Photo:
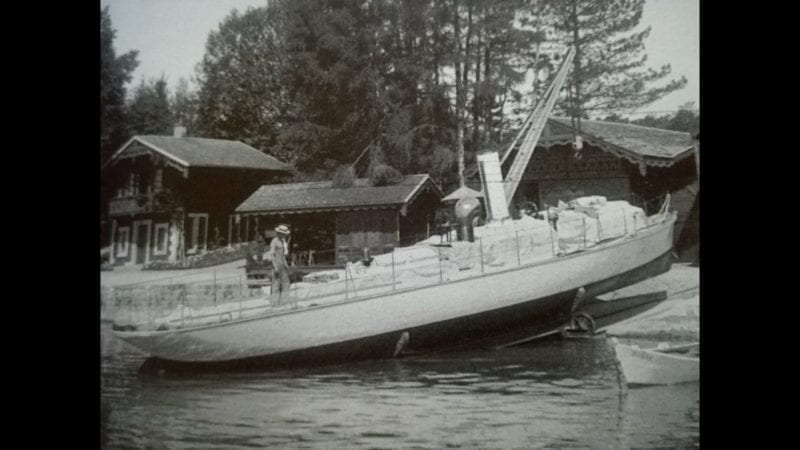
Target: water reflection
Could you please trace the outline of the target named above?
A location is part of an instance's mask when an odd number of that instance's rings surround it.
[[[621,390],[613,352],[604,340],[547,341],[534,345],[496,350],[483,349],[347,364],[317,368],[256,373],[210,373],[176,377],[142,377],[137,372],[146,357],[116,339],[104,329],[102,351],[102,402],[108,447],[265,447],[386,448],[409,447],[435,448],[458,447],[594,447],[689,446],[699,443],[699,385]]]

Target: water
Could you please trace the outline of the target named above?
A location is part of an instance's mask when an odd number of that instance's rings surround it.
[[[112,336],[109,324],[102,324],[102,428],[106,448],[238,448],[253,447],[302,448],[496,448],[569,447],[614,448],[649,447],[693,447],[699,445],[699,384],[671,386],[629,389],[620,387],[613,351],[604,339],[554,340],[499,350],[485,349],[355,363],[311,369],[262,373],[223,373],[182,376],[140,377],[137,370],[146,357]]]

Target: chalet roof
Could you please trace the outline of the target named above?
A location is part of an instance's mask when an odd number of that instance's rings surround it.
[[[123,158],[134,149],[141,146],[160,154],[169,159],[172,163],[185,168],[202,167],[251,169],[264,170],[285,171],[289,169],[288,165],[240,141],[191,137],[180,137],[153,135],[137,135],[132,138],[115,153],[109,162]]]
[[[265,213],[269,214],[354,209],[366,209],[386,207],[404,207],[414,200],[420,193],[430,189],[440,197],[442,193],[427,174],[417,174],[413,175],[405,175],[400,183],[386,186],[370,186],[369,179],[363,178],[356,179],[352,187],[342,188],[333,187],[331,181],[263,185],[235,209],[237,213]]]
[[[680,132],[630,124],[581,119],[580,134],[584,141],[626,159],[635,164],[642,164],[650,166],[670,166],[688,156],[692,154],[695,144],[691,134],[687,132]],[[578,131],[573,128],[571,119],[562,117],[551,117],[548,122],[550,135],[541,137],[539,144],[546,147],[558,144],[565,144],[570,142],[573,131]]]

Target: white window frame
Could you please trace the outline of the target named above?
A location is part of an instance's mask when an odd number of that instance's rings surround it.
[[[168,244],[170,238],[169,233],[169,223],[159,223],[154,226],[154,241],[153,254],[157,256],[163,256],[168,254],[169,245]],[[159,247],[159,231],[163,229],[164,235],[163,249]]]
[[[194,254],[198,252],[199,242],[199,228],[200,218],[205,218],[205,230],[203,230],[204,237],[203,242],[203,250],[206,250],[207,246],[207,238],[209,222],[209,213],[189,213],[187,215],[191,224],[190,238],[192,239],[191,246],[187,245],[186,254]]]
[[[115,249],[115,257],[128,257],[129,253],[130,233],[130,226],[121,226],[117,228],[117,235],[114,243]],[[124,234],[124,240],[119,238]]]

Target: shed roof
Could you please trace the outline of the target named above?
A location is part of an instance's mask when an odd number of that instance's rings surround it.
[[[173,163],[184,168],[201,167],[250,169],[263,170],[287,171],[289,166],[275,158],[239,141],[191,137],[180,137],[153,135],[137,135],[132,138],[113,155],[109,163],[123,158],[139,145],[143,146],[152,151],[160,154],[169,159]]]
[[[387,207],[404,207],[414,200],[419,194],[429,189],[441,197],[442,193],[427,174],[405,175],[400,183],[386,186],[372,186],[367,178],[356,179],[353,186],[344,188],[333,187],[332,181],[326,181],[263,185],[235,209],[237,213],[264,213],[269,214],[356,209],[367,209]]]

